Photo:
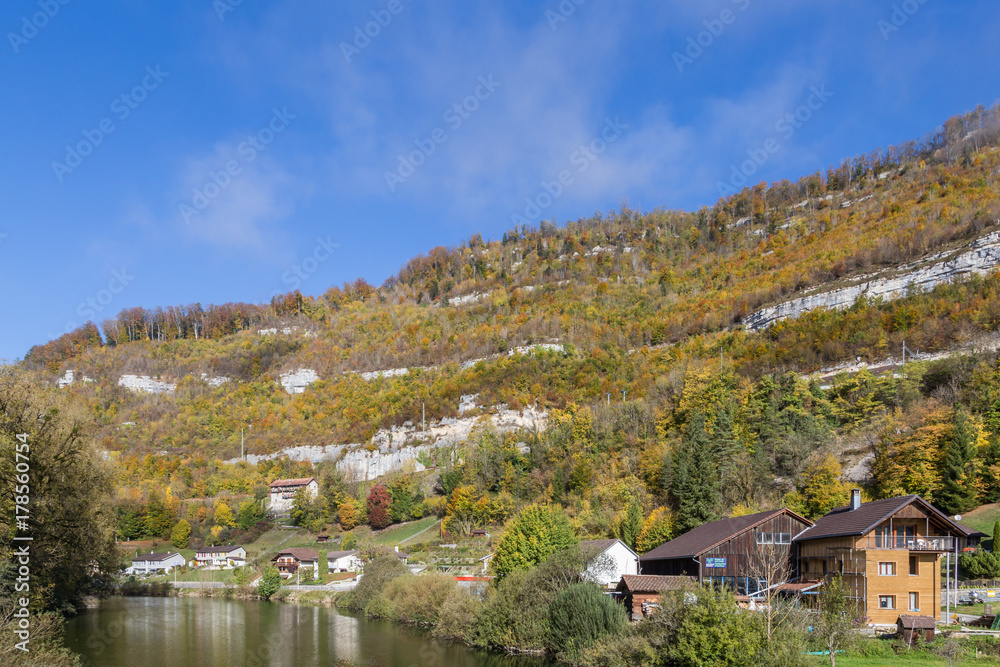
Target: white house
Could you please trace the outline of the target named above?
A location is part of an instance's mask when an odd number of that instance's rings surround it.
[[[579,544],[584,557],[590,560],[590,564],[583,574],[584,578],[613,589],[621,579],[623,575],[634,575],[639,574],[639,555],[620,540],[616,539],[583,541]]]
[[[362,568],[362,562],[356,550],[350,551],[330,551],[327,555],[329,573],[348,572],[359,572]]]
[[[291,510],[296,493],[303,489],[309,498],[315,498],[318,493],[318,484],[315,478],[278,479],[269,484],[270,494],[269,509],[278,512],[282,512]]]
[[[167,573],[171,572],[173,568],[183,566],[186,562],[184,556],[178,553],[159,553],[149,552],[151,553],[138,555],[132,561],[132,565],[126,569],[126,573],[131,574],[146,574],[158,572],[163,572]]]
[[[227,546],[203,547],[197,550],[194,561],[196,566],[207,566],[213,568],[223,569],[244,566],[246,563],[247,554],[244,546],[234,545]]]

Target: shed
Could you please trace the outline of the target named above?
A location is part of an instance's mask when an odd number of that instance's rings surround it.
[[[936,624],[933,618],[929,616],[915,615],[899,615],[897,622],[897,627],[898,635],[902,640],[908,644],[912,644],[922,636],[924,640],[928,642],[933,641],[935,634]]]
[[[687,590],[693,591],[697,589],[696,579],[688,576],[640,575],[623,575],[616,589],[614,596],[622,602],[628,615],[631,620],[637,621],[647,615],[649,610],[658,606],[661,593],[666,591]]]

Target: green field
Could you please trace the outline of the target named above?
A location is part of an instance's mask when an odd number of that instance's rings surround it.
[[[422,519],[397,526],[389,527],[374,538],[376,543],[386,545],[402,545],[409,540],[425,530],[438,523],[439,519],[433,515]],[[438,532],[434,530],[429,530],[421,536],[430,539],[438,537]]]
[[[986,504],[967,514],[963,515],[961,523],[971,528],[981,531],[990,537],[984,539],[985,546],[992,547],[992,535],[995,522],[1000,521],[1000,504]]]

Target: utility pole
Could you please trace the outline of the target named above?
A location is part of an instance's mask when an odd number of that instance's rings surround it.
[[[244,426],[241,425],[241,460],[244,460]]]
[[[610,393],[608,393],[606,394],[607,398],[607,402],[608,408],[610,405]]]
[[[425,403],[422,402],[422,431],[426,433],[426,420]]]

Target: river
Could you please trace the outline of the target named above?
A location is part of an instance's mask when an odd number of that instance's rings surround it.
[[[416,630],[385,622],[370,621],[329,608],[265,602],[251,602],[189,597],[149,598],[115,598],[103,601],[100,606],[67,621],[65,635],[66,646],[84,657],[84,664],[105,667],[264,667],[331,665],[338,667],[542,667],[546,661],[476,652],[454,644],[434,640]]]

